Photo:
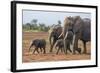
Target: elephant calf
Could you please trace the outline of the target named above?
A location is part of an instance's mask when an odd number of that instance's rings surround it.
[[[60,40],[57,40],[55,44],[55,48],[58,48],[56,53],[57,55],[60,49],[62,53],[64,50],[64,44],[63,39],[58,39]]]
[[[81,48],[72,49],[71,51],[70,46],[71,45],[73,45],[73,38],[74,40],[73,35],[73,33],[70,29],[67,34],[66,36],[65,34],[65,40],[64,38],[65,43],[64,41],[65,48],[65,52],[67,55],[67,51],[68,49],[71,53],[73,49],[74,50],[81,54]]]
[[[33,52],[34,54],[36,50],[39,54],[38,48],[39,50],[39,47],[42,53],[42,48],[44,52],[43,52],[45,55],[46,51],[45,49],[46,45],[46,41],[43,39],[37,39],[33,40],[29,48],[29,52],[32,46],[36,47],[35,48]]]

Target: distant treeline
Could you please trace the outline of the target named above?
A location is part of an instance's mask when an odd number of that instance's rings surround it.
[[[39,21],[37,19],[33,19],[31,22],[24,24],[23,25],[23,30],[26,31],[41,31],[48,32],[51,26],[54,25],[53,23],[50,27],[50,25],[46,26],[48,25],[44,23],[36,23]],[[61,23],[61,21],[59,19],[58,22],[59,26]]]

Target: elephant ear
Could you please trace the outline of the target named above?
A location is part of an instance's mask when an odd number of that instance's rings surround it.
[[[64,28],[68,28],[70,23],[72,22],[70,21],[69,17],[66,17],[64,21]]]
[[[74,20],[73,32],[75,33],[77,33],[81,32],[83,24],[84,24],[82,18],[79,16],[75,16],[73,22]]]
[[[70,17],[66,17],[64,21],[64,23],[63,32],[62,30],[64,37],[66,33],[69,29],[72,29],[73,25],[73,17],[69,16]]]

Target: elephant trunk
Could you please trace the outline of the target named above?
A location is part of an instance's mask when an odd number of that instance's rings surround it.
[[[53,36],[53,32],[51,32],[49,36],[50,48],[50,52],[52,52],[54,42],[54,38],[52,41]]]
[[[33,40],[30,44],[29,50],[30,52],[32,45],[33,47]]]
[[[51,43],[52,33],[52,31],[49,36],[49,41],[51,46],[52,44]]]

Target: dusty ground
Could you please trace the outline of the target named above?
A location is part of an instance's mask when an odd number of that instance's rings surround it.
[[[31,62],[46,61],[53,61],[66,60],[66,61],[69,60],[80,60],[91,59],[91,53],[90,55],[91,51],[91,45],[89,41],[86,46],[87,46],[87,50],[88,54],[81,54],[81,55],[76,52],[78,54],[73,55],[70,53],[66,55],[64,53],[60,52],[59,53],[58,55],[55,54],[57,50],[55,48],[53,49],[53,53],[49,53],[50,47],[48,39],[48,34],[49,36],[48,32],[23,32],[23,52],[22,57],[23,55],[22,61],[25,62]],[[37,52],[34,53],[36,54],[32,54],[32,52],[34,48],[33,47],[29,53],[29,50],[30,42],[35,39],[37,39],[38,38],[42,38],[40,39],[44,38],[45,39],[47,43],[46,48],[46,54],[41,54],[43,53],[37,54]],[[81,48],[83,52],[83,45],[81,41],[79,41],[79,45],[77,46],[81,47]]]

